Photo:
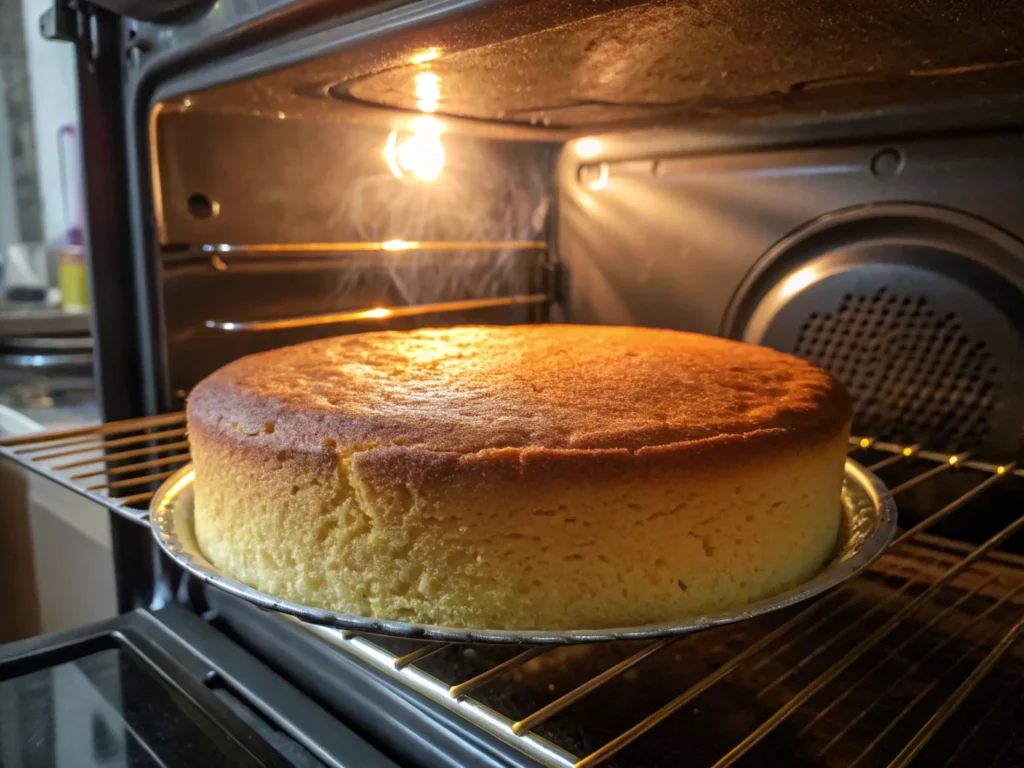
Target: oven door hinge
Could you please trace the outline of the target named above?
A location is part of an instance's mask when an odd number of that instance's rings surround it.
[[[88,37],[88,23],[86,15],[80,4],[75,0],[55,0],[54,4],[40,16],[39,23],[41,35],[46,39],[54,41],[76,42]]]
[[[96,62],[101,55],[102,49],[96,8],[83,0],[54,0],[53,6],[41,15],[39,23],[42,36],[50,41],[64,41],[86,46],[91,60]]]

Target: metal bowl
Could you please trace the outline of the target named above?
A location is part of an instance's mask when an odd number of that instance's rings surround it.
[[[671,622],[627,627],[548,631],[542,630],[495,630],[441,627],[350,615],[302,605],[265,594],[226,575],[204,557],[195,539],[193,523],[193,469],[189,464],[166,480],[151,503],[150,519],[153,532],[162,549],[186,570],[215,587],[267,609],[292,615],[305,622],[341,629],[409,638],[465,642],[489,642],[535,644],[560,644],[648,638],[680,635],[769,613],[811,598],[859,573],[881,554],[890,542],[896,526],[896,506],[890,494],[877,478],[853,460],[847,459],[840,503],[843,519],[836,547],[831,558],[817,574],[799,586],[757,602],[727,611],[683,616]]]

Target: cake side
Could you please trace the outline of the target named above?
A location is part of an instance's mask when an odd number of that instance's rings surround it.
[[[225,451],[223,441],[192,436],[196,468],[196,536],[205,554],[225,571],[263,591],[302,603],[359,615],[459,627],[529,629],[593,628],[651,623],[745,604],[793,586],[815,573],[835,545],[840,518],[838,496],[847,444],[847,426],[842,424],[831,439],[803,445],[789,442],[763,451],[729,438],[710,450],[706,444],[641,455],[623,452],[558,454],[548,451],[492,451],[469,457],[393,447],[334,453],[318,464],[305,455],[270,457],[264,452]]]

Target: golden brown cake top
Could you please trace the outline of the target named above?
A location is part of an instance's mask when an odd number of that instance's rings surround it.
[[[723,435],[790,434],[802,441],[834,436],[850,420],[850,400],[840,384],[810,363],[772,350],[701,335],[645,328],[568,325],[534,325],[509,327],[480,326],[369,333],[325,339],[241,358],[208,376],[191,393],[188,404],[189,427],[228,436],[261,435],[282,449],[322,451],[324,447],[363,448],[392,445],[462,453],[498,448],[595,449],[637,449],[706,440]]]

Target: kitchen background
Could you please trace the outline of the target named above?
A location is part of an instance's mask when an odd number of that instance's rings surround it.
[[[92,345],[85,264],[81,252],[81,213],[77,129],[78,102],[73,47],[45,41],[39,31],[39,18],[48,6],[47,0],[0,0],[0,435],[73,427],[99,422],[92,375]],[[5,465],[0,466],[0,605],[0,643],[78,625],[115,613],[109,525],[105,512],[63,490]]]

